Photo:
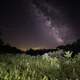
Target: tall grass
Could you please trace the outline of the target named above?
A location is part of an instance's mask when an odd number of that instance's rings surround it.
[[[48,55],[38,56],[34,57],[36,56],[29,56],[24,54],[22,55],[0,55],[0,80],[80,80],[80,56],[76,56],[73,58],[70,57],[70,54],[68,58],[65,54],[65,58],[61,58],[53,57],[52,58],[49,56]]]

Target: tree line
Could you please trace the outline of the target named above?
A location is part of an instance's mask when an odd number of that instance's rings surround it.
[[[57,51],[62,49],[64,51],[69,51],[73,52],[73,56],[76,54],[80,53],[80,39],[77,40],[71,44],[61,45],[59,46],[54,49],[41,49],[35,50],[31,48],[25,52],[15,47],[10,45],[11,44],[4,44],[3,40],[1,38],[1,32],[0,35],[0,54],[7,54],[8,53],[15,54],[20,53],[18,54],[23,53],[34,56],[39,55],[43,55],[45,53]]]
[[[13,54],[22,53],[23,51],[15,47],[10,45],[11,44],[5,44],[1,38],[1,32],[0,35],[0,54],[5,54],[9,53]]]

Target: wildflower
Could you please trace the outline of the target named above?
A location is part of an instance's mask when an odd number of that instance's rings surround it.
[[[66,58],[70,58],[72,54],[72,52],[68,51],[64,53],[66,54],[64,55]]]
[[[51,59],[51,65],[57,67],[55,68],[60,68],[59,61],[55,56],[54,59]]]
[[[42,56],[43,60],[45,59],[48,59],[49,57],[47,53],[46,53]]]
[[[29,65],[28,61],[27,64],[28,65]]]
[[[76,80],[79,80],[77,77]]]
[[[65,61],[66,64],[70,64],[70,60],[66,60],[68,61]]]
[[[28,80],[31,80],[29,76],[28,75]]]
[[[46,76],[44,76],[43,80],[48,80],[48,77]]]

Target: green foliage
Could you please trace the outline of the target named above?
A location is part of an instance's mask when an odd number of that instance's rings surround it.
[[[4,55],[0,55],[0,80],[80,80],[80,56],[76,56],[73,58],[72,59],[69,54],[69,56],[65,56],[70,58],[62,58],[58,57],[60,58],[53,57],[53,58],[47,55],[39,56],[29,56],[24,54],[20,55],[15,55],[8,54]],[[66,55],[70,53],[71,52],[65,52],[67,53]]]

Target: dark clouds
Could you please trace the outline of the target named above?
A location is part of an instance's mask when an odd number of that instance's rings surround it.
[[[4,0],[0,1],[0,29],[2,30],[3,36],[4,41],[9,42],[11,44],[20,48],[40,47],[43,48],[51,48],[56,46],[60,44],[63,44],[62,41],[66,43],[73,41],[75,39],[79,38],[80,34],[79,32],[80,30],[80,7],[79,2],[75,1],[76,2],[72,1],[71,2],[67,0]],[[55,29],[54,31],[52,28],[53,26]]]

